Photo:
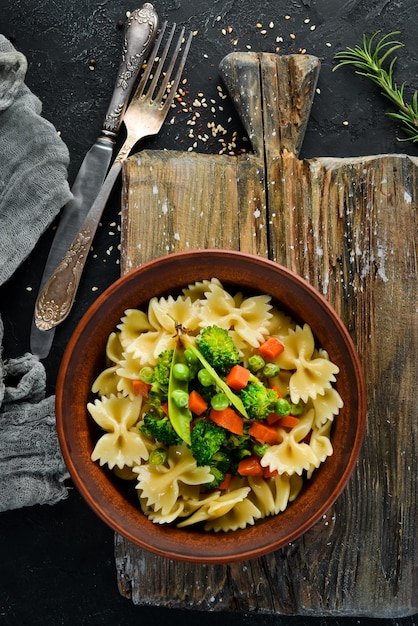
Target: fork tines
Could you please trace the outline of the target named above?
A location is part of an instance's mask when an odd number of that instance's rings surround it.
[[[160,103],[161,107],[168,108],[171,104],[175,95],[186,61],[190,47],[192,38],[191,31],[185,39],[185,28],[182,27],[174,46],[172,47],[173,38],[177,27],[175,22],[167,36],[163,50],[159,55],[159,52],[167,26],[167,20],[162,25],[152,51],[148,59],[143,73],[137,89],[137,96],[141,97],[146,97],[156,103]],[[169,57],[169,62],[166,68],[165,63]],[[181,55],[178,54],[182,51]]]

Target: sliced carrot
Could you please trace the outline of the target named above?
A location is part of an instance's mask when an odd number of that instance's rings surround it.
[[[238,473],[242,476],[263,476],[263,469],[261,465],[258,457],[252,456],[251,457],[247,457],[241,460],[238,465]]]
[[[283,398],[283,395],[277,385],[272,385],[271,388],[277,393],[278,397],[279,398]]]
[[[258,352],[264,357],[268,359],[273,359],[280,355],[284,351],[284,346],[278,338],[271,336],[258,348]]]
[[[248,383],[251,372],[249,370],[238,364],[233,366],[228,374],[225,379],[226,384],[232,389],[238,391],[246,387]]]
[[[164,402],[161,406],[162,409],[165,414],[168,415],[168,401],[166,402]]]
[[[299,418],[291,415],[287,415],[289,416],[282,417],[277,423],[278,426],[286,428],[293,428],[293,427],[298,425],[300,420]]]
[[[267,421],[269,425],[275,424],[277,422],[281,419],[282,419],[282,416],[278,415],[278,414],[273,412],[267,416],[266,421]]]
[[[195,390],[192,390],[189,395],[189,408],[191,412],[197,415],[201,415],[208,407],[207,403],[200,393]]]
[[[242,435],[243,433],[244,421],[230,406],[225,409],[221,410],[210,409],[209,418],[213,421],[218,425],[235,434]]]
[[[249,434],[262,443],[267,443],[271,445],[278,443],[279,439],[278,433],[276,429],[268,425],[266,425],[260,422],[254,422],[248,431],[248,435]]]
[[[224,478],[224,479],[220,484],[217,489],[224,490],[228,489],[231,482],[232,476],[232,474],[228,473],[227,473]]]
[[[265,467],[264,469],[263,467],[263,478],[270,478],[274,477],[278,475],[278,471],[276,470],[270,470],[270,468],[269,467]]]
[[[149,391],[151,387],[151,385],[146,383],[143,381],[139,379],[136,379],[132,380],[132,390],[134,394],[135,395],[139,395],[145,398],[149,398]]]

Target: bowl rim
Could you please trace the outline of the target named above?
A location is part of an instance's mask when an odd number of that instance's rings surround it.
[[[173,253],[151,260],[121,276],[104,291],[92,304],[79,321],[68,343],[61,361],[56,384],[56,422],[59,442],[67,468],[75,485],[87,503],[104,522],[114,530],[136,545],[158,555],[192,563],[219,564],[256,558],[278,549],[297,539],[318,522],[339,497],[346,486],[356,466],[364,437],[366,422],[366,392],[364,378],[359,356],[349,333],[341,319],[323,295],[307,281],[290,269],[266,258],[238,251],[215,249],[201,249]],[[154,524],[153,538],[161,534],[161,541],[150,542],[123,525],[123,521],[115,520],[115,512],[111,503],[104,507],[99,505],[86,483],[83,468],[79,466],[73,453],[75,444],[71,437],[66,419],[64,391],[66,387],[68,373],[73,365],[78,343],[95,321],[103,303],[123,289],[127,289],[132,282],[136,283],[144,274],[156,269],[162,270],[166,265],[175,262],[187,263],[192,259],[196,261],[203,258],[234,263],[242,263],[269,269],[282,278],[289,280],[309,295],[316,304],[326,311],[337,330],[350,358],[355,374],[355,385],[357,392],[357,425],[351,449],[347,453],[347,465],[342,469],[339,482],[311,515],[284,537],[263,542],[261,532],[259,542],[255,541],[250,530],[280,518],[286,512],[257,521],[253,526],[220,535],[206,532],[198,537],[215,537],[215,544],[219,541],[223,548],[215,551],[208,541],[203,541],[204,547],[197,550],[197,540],[190,549],[182,543],[167,541],[167,528]],[[224,540],[227,535],[237,537],[238,532],[241,539],[251,533],[251,540],[246,542],[244,550],[240,541]],[[137,506],[140,515],[151,524]],[[186,529],[181,529],[181,536],[185,537]],[[269,291],[259,288],[260,293]]]

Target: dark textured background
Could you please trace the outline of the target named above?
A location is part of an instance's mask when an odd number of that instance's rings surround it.
[[[345,68],[332,74],[335,52],[361,42],[362,33],[400,31],[405,48],[399,51],[394,73],[398,83],[406,82],[407,101],[418,86],[418,66],[416,28],[417,0],[267,0],[261,5],[248,0],[164,0],[153,2],[161,19],[177,22],[197,32],[185,72],[183,103],[173,110],[174,124],[166,123],[158,138],[144,142],[143,147],[188,150],[197,141],[196,151],[216,154],[222,147],[217,136],[205,142],[197,138],[213,120],[226,128],[225,142],[230,142],[237,131],[236,151],[248,146],[240,123],[229,101],[219,98],[218,62],[233,50],[273,52],[279,45],[281,55],[303,50],[322,59],[321,73],[301,157],[406,153],[418,156],[418,145],[397,141],[402,135],[397,124],[386,116],[384,111],[393,110],[374,85]],[[216,614],[134,606],[118,594],[113,553],[113,532],[94,515],[73,488],[67,500],[53,507],[36,507],[0,514],[0,623],[9,625],[110,624],[156,623],[162,626],[181,621],[184,626],[200,623],[234,626],[348,626],[374,624],[378,626],[417,625],[417,617],[378,620],[362,617],[292,617],[251,614]],[[109,102],[120,57],[122,32],[117,22],[125,19],[125,11],[138,8],[124,0],[0,0],[0,29],[28,59],[27,84],[43,103],[43,115],[55,125],[70,150],[69,180],[72,184],[85,153],[98,135]],[[45,364],[48,372],[48,392],[53,394],[57,371],[65,345],[77,322],[94,298],[118,277],[120,182],[107,204],[83,278],[75,306],[68,320],[57,331],[54,346]],[[19,356],[29,349],[29,330],[37,289],[53,232],[50,228],[28,259],[0,291],[0,310],[5,326],[5,357]],[[192,139],[188,122],[199,112]],[[206,97],[207,107],[198,106],[202,99]]]

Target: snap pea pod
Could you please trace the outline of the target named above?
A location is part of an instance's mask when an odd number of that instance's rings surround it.
[[[178,364],[186,364],[183,346],[179,342],[174,350],[170,372],[168,392],[168,415],[173,428],[179,437],[189,445],[191,445],[190,426],[192,419],[192,414],[187,405],[179,407],[175,400],[178,391],[188,394],[188,380],[182,380],[174,376],[173,371]]]
[[[246,418],[248,418],[247,412],[240,398],[238,397],[218,374],[196,347],[191,339],[186,335],[182,335],[180,339],[184,346],[188,349],[192,351],[199,360],[203,366],[211,375],[217,387],[223,391],[228,398],[231,404],[238,410],[240,414]]]

